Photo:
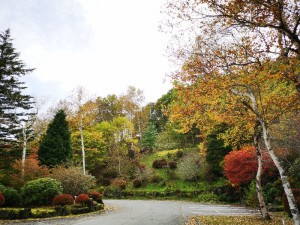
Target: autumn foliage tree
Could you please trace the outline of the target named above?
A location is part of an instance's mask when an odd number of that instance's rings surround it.
[[[13,164],[12,166],[15,172],[11,175],[12,183],[16,188],[20,188],[22,186],[28,181],[35,180],[35,179],[45,177],[49,175],[49,171],[47,167],[45,166],[41,166],[39,165],[39,161],[33,158],[26,158],[24,165],[22,160],[16,160]],[[21,173],[24,172],[23,174]]]
[[[257,173],[258,165],[255,147],[249,146],[251,147],[245,147],[239,150],[235,150],[226,155],[224,159],[225,165],[224,169],[225,175],[233,185],[240,186],[248,183],[252,181],[255,177]],[[271,162],[271,159],[264,153],[263,162],[264,166],[263,167],[263,173],[275,167]]]

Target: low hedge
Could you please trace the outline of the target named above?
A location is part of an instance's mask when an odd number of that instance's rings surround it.
[[[72,207],[71,210],[71,214],[78,215],[76,214],[80,214],[89,213],[90,211],[89,207]]]
[[[21,219],[36,218],[46,218],[58,216],[65,216],[73,214],[74,215],[88,213],[94,211],[104,210],[104,204],[98,204],[96,203],[91,211],[89,207],[82,207],[78,205],[74,205],[70,206],[71,205],[61,206],[57,206],[53,208],[33,208],[35,209],[27,208],[0,208],[0,219],[9,220]]]
[[[11,220],[16,219],[26,219],[32,217],[32,213],[30,208],[22,208],[18,209],[8,208],[0,208],[0,219],[7,219]]]

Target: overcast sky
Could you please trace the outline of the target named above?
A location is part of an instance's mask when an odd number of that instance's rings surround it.
[[[160,19],[160,11],[164,0],[116,0],[112,1],[106,0],[0,0],[0,32],[10,28],[15,48],[21,53],[20,57],[29,68],[37,68],[34,72],[25,77],[26,84],[29,88],[30,94],[38,96],[47,95],[57,99],[65,97],[72,90],[80,85],[86,88],[90,94],[104,97],[110,94],[120,94],[126,92],[128,86],[131,85],[144,91],[146,102],[155,101],[170,89],[171,85],[166,76],[169,70],[169,65],[165,55],[165,36],[157,30]]]

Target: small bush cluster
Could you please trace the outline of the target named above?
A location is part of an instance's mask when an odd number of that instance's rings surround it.
[[[165,159],[161,159],[159,160],[154,160],[152,166],[153,168],[158,169],[164,168],[168,166],[167,160]]]
[[[52,205],[57,205],[61,206],[70,205],[74,204],[74,200],[72,196],[68,194],[62,194],[60,195],[59,195],[54,198],[52,203],[54,204]]]
[[[8,187],[5,186],[0,184],[0,191],[5,197],[5,202],[4,206],[16,206],[20,204],[20,195],[14,188]]]
[[[4,205],[5,203],[5,197],[1,192],[0,194],[0,206]]]
[[[122,179],[116,179],[112,181],[112,186],[116,187],[122,190],[124,190],[126,188],[127,184],[126,180]]]
[[[104,194],[96,191],[92,191],[94,192],[91,192],[89,196],[91,197],[89,198],[91,198],[97,202],[102,202],[103,195]]]

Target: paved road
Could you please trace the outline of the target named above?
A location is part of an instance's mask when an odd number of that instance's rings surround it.
[[[188,216],[195,215],[251,215],[257,213],[257,211],[253,211],[242,207],[234,207],[227,205],[213,205],[176,201],[166,201],[122,200],[106,200],[104,203],[113,209],[100,214],[86,215],[79,218],[65,219],[60,219],[56,218],[45,220],[22,222],[8,222],[2,223],[3,225],[7,224],[30,225],[104,225],[182,225]]]

